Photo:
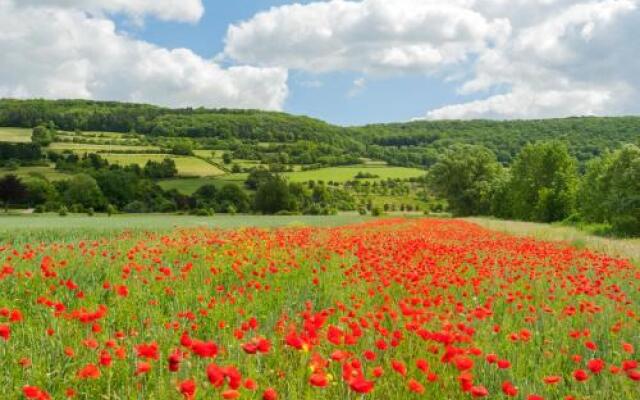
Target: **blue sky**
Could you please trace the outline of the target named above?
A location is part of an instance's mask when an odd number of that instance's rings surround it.
[[[640,114],[640,22],[640,0],[594,0],[520,1],[512,8],[510,0],[319,0],[0,0],[0,27],[9,35],[0,35],[0,97],[25,98],[80,98],[148,103],[172,107],[253,108],[303,114],[346,125],[425,119],[521,119],[597,115]]]
[[[456,84],[422,74],[403,74],[396,76],[366,77],[366,87],[352,93],[354,80],[362,78],[362,74],[348,71],[321,73],[311,73],[303,71],[291,71],[289,77],[289,95],[284,105],[284,112],[313,116],[340,125],[358,125],[370,123],[406,121],[421,115],[427,110],[474,98],[474,96],[460,96],[456,94]],[[204,0],[205,13],[199,22],[193,23],[167,22],[152,18],[148,19],[143,26],[135,26],[122,17],[117,19],[119,28],[140,39],[168,48],[186,47],[206,58],[214,57],[224,50],[224,38],[229,24],[247,20],[259,12],[267,10],[271,7],[294,3],[309,3],[309,1],[263,0],[234,0],[230,1]]]

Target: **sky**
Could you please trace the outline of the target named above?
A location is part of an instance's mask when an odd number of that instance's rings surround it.
[[[560,117],[584,115],[624,115],[640,113],[640,0],[340,0],[318,1],[263,0],[0,0],[0,97],[80,98],[151,103],[173,107],[254,108],[308,115],[341,125],[426,119],[511,119]]]

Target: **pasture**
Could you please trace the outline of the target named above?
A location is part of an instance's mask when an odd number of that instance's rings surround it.
[[[177,156],[161,154],[112,154],[106,153],[100,155],[111,163],[122,165],[127,165],[136,164],[142,167],[149,161],[153,161],[160,162],[166,158],[170,158],[175,161],[179,176],[189,176],[204,177],[219,176],[225,173],[215,166],[210,164],[203,160],[195,157],[183,156]]]
[[[406,179],[424,176],[426,172],[420,169],[399,167],[393,167],[382,165],[368,165],[359,165],[336,167],[323,168],[311,170],[283,173],[282,175],[286,177],[292,182],[323,181],[327,182],[332,181],[341,183],[355,179],[356,175],[360,172],[375,174],[379,178],[367,179],[362,179],[362,181],[370,180],[369,181],[389,179]]]
[[[0,142],[20,142],[22,143],[31,142],[32,129],[24,128],[4,127],[0,127]]]
[[[160,148],[156,146],[143,146],[112,144],[98,144],[82,143],[60,142],[54,142],[47,149],[58,151],[62,151],[69,150],[79,154],[88,153],[107,153],[113,151],[155,151],[160,152]]]

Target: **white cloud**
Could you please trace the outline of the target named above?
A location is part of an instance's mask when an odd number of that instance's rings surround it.
[[[298,69],[317,73],[348,70],[368,74],[390,74],[408,73],[431,74],[459,84],[459,93],[485,99],[444,107],[428,112],[427,118],[522,118],[590,114],[616,114],[640,112],[640,4],[639,0],[419,0],[333,0],[276,7],[230,27],[227,33],[225,54],[228,58],[257,65]]]
[[[225,55],[237,61],[266,66],[278,66],[316,72],[347,70],[363,72],[437,72],[445,66],[467,61],[469,56],[486,48],[490,42],[499,41],[509,32],[509,23],[504,19],[488,19],[479,13],[466,7],[464,0],[444,2],[433,0],[364,0],[359,2],[339,0],[304,5],[296,4],[276,7],[256,15],[249,20],[229,27],[226,39]]]
[[[506,94],[492,96],[487,99],[462,104],[446,106],[429,112],[427,116],[432,119],[451,119],[492,118],[501,119],[510,118],[538,118],[561,117],[569,115],[589,115],[601,113],[612,100],[615,94],[608,90],[579,89],[562,91],[554,90],[542,91],[519,87]]]
[[[504,94],[491,96],[483,100],[444,107],[428,112],[427,118],[523,118],[636,113],[640,111],[640,77],[637,72],[640,68],[640,42],[634,39],[640,36],[640,13],[637,0],[607,0],[603,1],[553,1],[538,10],[530,20],[518,15],[510,16],[511,20],[520,21],[514,30],[512,38],[502,45],[481,54],[474,68],[474,77],[463,84],[459,91],[464,94],[481,93],[489,89],[502,86],[511,88]],[[525,9],[520,12],[526,15],[529,11]],[[497,2],[501,0],[486,0]]]
[[[366,87],[367,83],[366,79],[362,77],[354,80],[351,88],[347,94],[348,97],[354,97],[361,93]]]
[[[195,106],[281,109],[287,96],[287,70],[280,68],[265,68],[245,66],[222,67],[213,61],[204,59],[187,49],[168,49],[135,39],[117,31],[113,22],[105,17],[93,17],[81,10],[71,8],[44,6],[24,6],[23,1],[0,0],[0,52],[2,59],[0,66],[0,96],[9,97],[79,98],[127,100],[177,106]],[[61,3],[94,3],[86,2],[56,0]],[[104,1],[104,5],[125,3]],[[152,2],[137,2],[140,6]],[[145,12],[153,12],[154,8],[147,8]],[[144,7],[135,10],[143,12]]]

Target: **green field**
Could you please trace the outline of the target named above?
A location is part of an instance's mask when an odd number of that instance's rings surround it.
[[[344,182],[355,179],[355,176],[360,172],[367,172],[380,176],[377,178],[368,180],[395,179],[406,179],[424,176],[426,171],[414,168],[392,167],[373,164],[375,165],[361,165],[338,167],[332,167],[313,170],[286,173],[282,174],[287,177],[292,182],[304,182],[312,180],[319,181],[325,181]]]
[[[194,176],[207,177],[224,175],[224,171],[210,164],[205,161],[195,157],[186,157],[158,154],[103,154],[101,155],[111,163],[123,165],[128,165],[135,164],[143,166],[150,160],[160,162],[166,158],[172,158],[175,162],[178,170],[178,174],[182,176]]]
[[[157,183],[165,190],[175,189],[184,194],[191,195],[202,186],[211,184],[217,187],[221,187],[230,183],[244,187],[243,184],[247,177],[246,172],[241,174],[231,174],[225,175],[215,178],[210,177],[196,178],[179,178],[162,180]]]
[[[351,213],[332,216],[273,216],[251,215],[219,215],[208,217],[187,216],[164,214],[125,214],[108,217],[104,215],[98,215],[91,217],[83,215],[70,215],[63,217],[53,214],[9,215],[0,214],[0,242],[27,241],[35,237],[45,239],[62,240],[66,237],[82,235],[90,236],[102,234],[106,231],[136,230],[153,231],[172,230],[178,227],[198,227],[221,228],[294,226],[339,226],[371,220],[372,218]]]
[[[98,152],[121,151],[156,151],[160,152],[160,148],[156,146],[145,146],[123,145],[95,144],[75,143],[57,142],[51,144],[48,149],[60,151],[70,150],[76,153],[93,153]]]
[[[32,129],[24,128],[0,127],[0,142],[30,142],[31,140]]]
[[[4,168],[0,168],[0,177],[9,174],[13,174],[25,179],[36,176],[41,176],[45,178],[50,181],[62,180],[70,178],[72,175],[62,172],[56,170],[52,167],[40,166],[30,166],[28,167],[21,167],[16,170],[12,170]]]

